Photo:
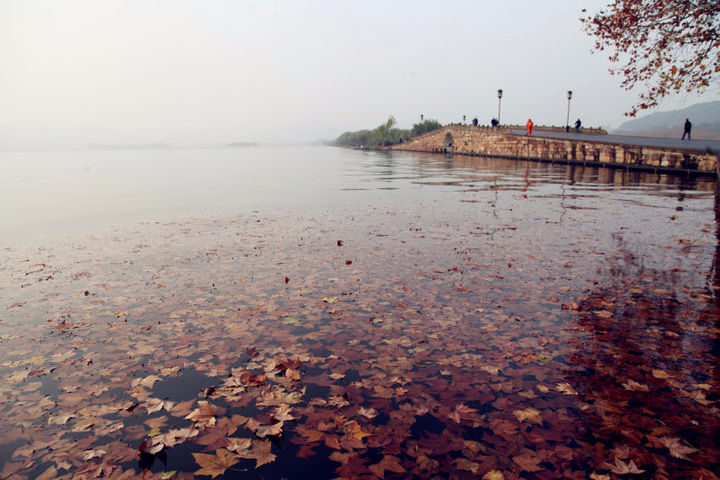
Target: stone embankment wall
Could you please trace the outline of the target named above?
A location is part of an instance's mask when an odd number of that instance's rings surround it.
[[[586,140],[544,138],[513,134],[509,129],[460,125],[450,125],[417,137],[405,143],[393,146],[391,149],[440,153],[449,153],[482,156],[557,162],[602,165],[627,168],[663,171],[671,171],[716,174],[718,166],[718,157],[713,153],[680,150],[655,147],[625,145]]]

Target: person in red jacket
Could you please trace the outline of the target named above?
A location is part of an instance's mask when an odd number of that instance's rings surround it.
[[[528,131],[528,135],[531,135],[532,133],[532,129],[534,124],[533,123],[531,119],[528,119],[526,126]]]

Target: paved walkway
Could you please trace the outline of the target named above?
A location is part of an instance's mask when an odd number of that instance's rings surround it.
[[[565,139],[570,139],[606,143],[676,149],[690,151],[699,151],[720,154],[720,141],[706,140],[687,140],[683,141],[679,139],[646,137],[617,135],[603,135],[581,134],[560,132],[534,131],[532,137],[539,137]],[[521,135],[526,135],[527,130],[514,129],[511,133]]]

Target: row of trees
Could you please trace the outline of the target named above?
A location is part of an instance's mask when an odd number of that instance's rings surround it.
[[[401,129],[396,127],[396,121],[394,117],[390,116],[387,121],[372,130],[363,130],[343,133],[335,140],[335,144],[341,146],[380,146],[393,145],[407,140],[411,138],[442,127],[442,126],[437,120],[429,119],[413,125],[412,129]]]

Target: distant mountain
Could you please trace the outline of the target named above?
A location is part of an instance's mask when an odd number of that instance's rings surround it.
[[[634,119],[624,123],[610,133],[658,137],[668,137],[672,138],[682,136],[684,123],[686,118],[692,122],[692,139],[707,139],[720,140],[720,101],[712,101],[693,105],[683,109],[664,112],[657,112],[638,119]]]

